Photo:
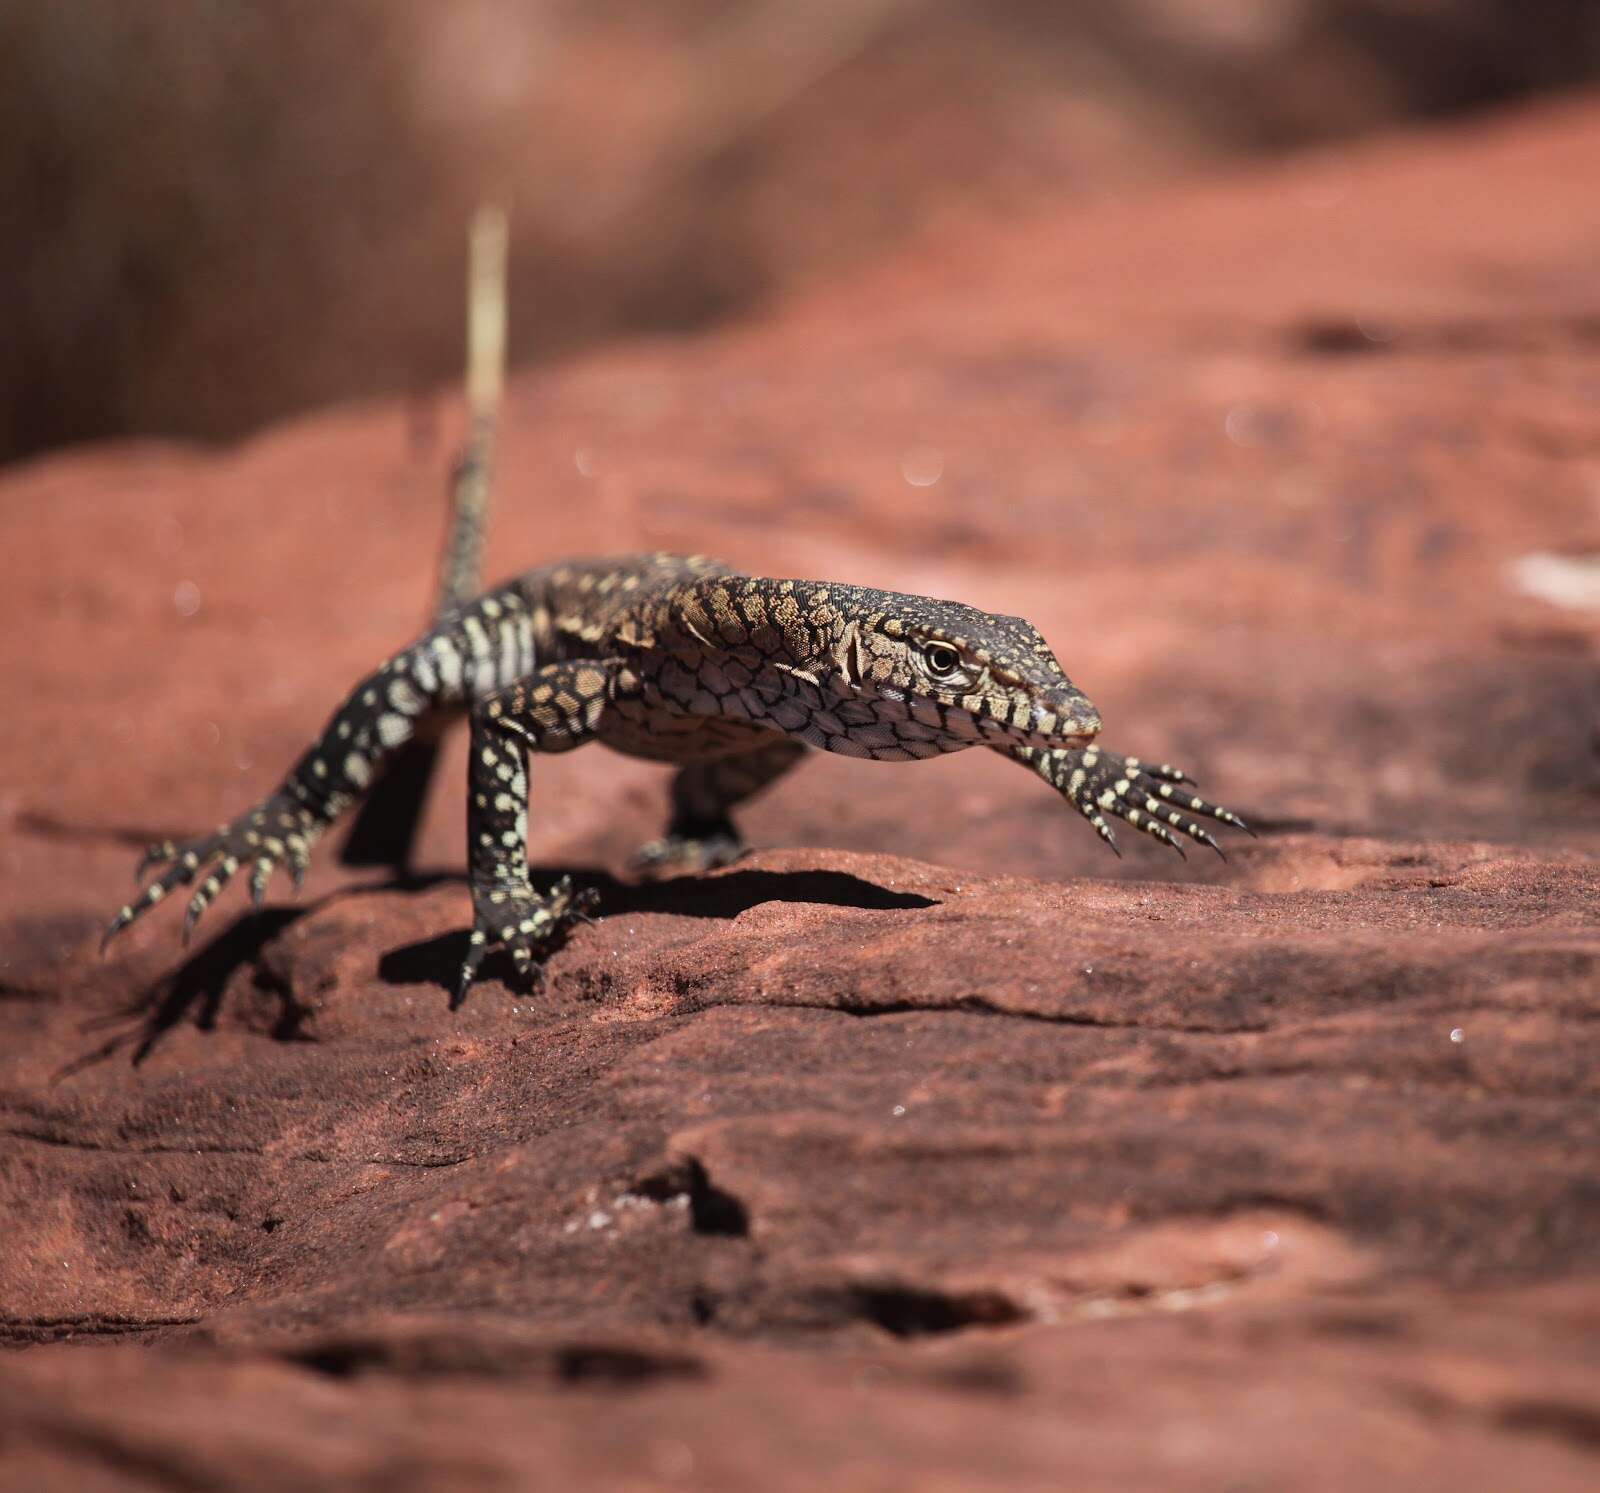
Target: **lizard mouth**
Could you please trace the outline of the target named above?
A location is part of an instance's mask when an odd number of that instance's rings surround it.
[[[1073,690],[1063,690],[1036,701],[1032,705],[1029,723],[1030,744],[1047,747],[1083,746],[1092,741],[1101,731],[1101,722],[1098,712],[1086,697]]]

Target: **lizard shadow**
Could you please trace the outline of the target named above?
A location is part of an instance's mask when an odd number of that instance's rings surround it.
[[[895,891],[849,873],[827,870],[771,871],[740,868],[714,876],[687,875],[658,881],[627,883],[605,874],[575,873],[577,879],[594,889],[600,896],[597,916],[611,916],[655,912],[706,918],[731,919],[755,907],[770,902],[806,903],[871,910],[910,910],[938,906],[934,899],[913,893]]]
[[[173,1029],[186,1021],[203,1031],[215,1029],[229,983],[240,969],[253,969],[258,989],[277,998],[280,1009],[267,1034],[280,1042],[313,1040],[303,1028],[312,1011],[275,977],[262,957],[268,945],[299,920],[342,899],[372,893],[421,891],[441,884],[466,882],[462,871],[398,875],[341,888],[300,906],[273,906],[242,914],[120,1008],[90,1023],[86,1030],[111,1028],[111,1035],[58,1070],[57,1079],[71,1076],[132,1047],[131,1066],[140,1066]],[[596,894],[595,918],[652,912],[728,920],[760,904],[776,901],[872,909],[918,909],[938,905],[932,898],[888,889],[846,873],[825,870],[784,872],[743,870],[712,877],[686,876],[657,882],[627,883],[601,871],[537,866],[531,871],[536,885],[547,884],[567,875]],[[467,952],[466,926],[383,954],[378,963],[378,978],[391,985],[434,984],[453,999],[455,979]],[[482,971],[484,978],[516,981],[510,961],[491,954]]]
[[[536,866],[530,873],[536,887],[567,876],[596,895],[595,920],[635,914],[660,913],[699,918],[730,920],[759,905],[774,902],[804,903],[873,910],[914,910],[938,906],[936,900],[914,893],[894,891],[848,873],[828,870],[780,872],[757,870],[736,870],[712,877],[687,875],[659,881],[625,882],[605,872]],[[380,958],[377,971],[381,980],[394,985],[433,984],[453,996],[455,979],[468,950],[468,935],[465,928],[392,950]],[[491,953],[482,970],[485,978],[512,978],[510,961]]]
[[[110,1035],[88,1051],[69,1061],[55,1075],[57,1079],[69,1077],[132,1047],[131,1065],[138,1068],[173,1029],[186,1021],[205,1032],[215,1029],[229,982],[240,969],[253,968],[258,988],[276,997],[281,1009],[267,1032],[275,1041],[312,1041],[302,1027],[312,1011],[270,973],[263,961],[264,950],[282,933],[303,918],[343,898],[373,891],[416,891],[463,877],[445,874],[401,874],[376,883],[367,882],[340,889],[302,905],[268,907],[246,911],[186,957],[176,969],[168,971],[116,1009],[86,1024],[83,1030],[110,1029]]]
[[[111,1029],[111,1034],[95,1047],[70,1061],[55,1076],[67,1078],[132,1046],[131,1065],[138,1068],[172,1029],[188,1018],[200,1030],[214,1030],[227,984],[238,969],[253,965],[259,970],[261,953],[270,941],[313,909],[309,907],[266,908],[239,917],[182,962],[118,1008],[86,1024],[84,1030]],[[287,999],[272,1034],[283,1040],[295,1040],[304,1013]]]

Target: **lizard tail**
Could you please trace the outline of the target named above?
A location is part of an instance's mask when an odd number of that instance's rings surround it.
[[[450,519],[443,552],[433,616],[436,627],[467,606],[482,591],[482,556],[487,523],[492,457],[505,365],[507,223],[504,209],[486,205],[474,216],[469,243],[467,403],[470,429],[452,474]],[[394,755],[381,778],[364,800],[340,853],[340,862],[351,867],[408,867],[447,721],[422,731]]]

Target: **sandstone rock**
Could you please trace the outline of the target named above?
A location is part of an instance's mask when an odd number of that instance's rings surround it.
[[[143,840],[229,815],[272,783],[352,679],[417,625],[439,527],[440,450],[420,456],[400,410],[336,411],[217,458],[155,446],[78,453],[10,473],[0,485],[7,727],[0,735],[1,1321],[22,1352],[0,1362],[0,1458],[18,1487],[599,1486],[1557,1488],[1592,1486],[1599,1414],[1594,1270],[1600,812],[1595,795],[1595,615],[1526,593],[1520,557],[1595,552],[1593,161],[1600,111],[1577,105],[1494,129],[1389,144],[1331,167],[1311,162],[910,254],[737,333],[620,350],[516,386],[508,415],[494,550],[501,570],[607,544],[704,548],[754,568],[938,592],[1033,617],[1104,714],[1112,747],[1181,761],[1264,830],[1215,862],[1132,844],[1118,863],[1032,778],[974,755],[903,769],[816,761],[747,816],[757,853],[718,875],[636,887],[617,868],[658,823],[660,772],[592,751],[535,768],[535,859],[591,878],[603,913],[555,956],[537,997],[488,979],[457,1012],[444,993],[463,940],[459,741],[424,831],[424,874],[400,886],[320,860],[301,903],[217,907],[187,958],[166,909],[100,963],[92,949]]]

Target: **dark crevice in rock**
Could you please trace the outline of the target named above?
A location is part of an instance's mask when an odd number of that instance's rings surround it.
[[[1593,1406],[1554,1400],[1531,1399],[1509,1401],[1499,1407],[1495,1419],[1500,1426],[1511,1431],[1549,1435],[1589,1453],[1600,1451],[1600,1411]]]
[[[0,980],[0,1000],[14,1001],[41,1002],[56,999],[57,992],[47,989],[23,986]]]
[[[734,1196],[708,1184],[690,1193],[692,1225],[697,1233],[733,1237],[748,1237],[749,1230],[748,1214],[743,1204]]]
[[[996,1290],[953,1291],[898,1283],[862,1283],[846,1288],[846,1303],[851,1315],[871,1322],[900,1339],[1017,1324],[1029,1320],[1029,1314],[1013,1300]]]
[[[704,1288],[693,1291],[690,1301],[690,1310],[693,1321],[699,1326],[710,1326],[717,1318],[717,1307],[714,1297]]]
[[[704,1378],[708,1371],[700,1360],[687,1355],[674,1355],[633,1347],[602,1345],[569,1345],[557,1350],[554,1364],[557,1377],[568,1383],[601,1383],[623,1386],[665,1378]]]
[[[0,1341],[20,1346],[61,1340],[77,1336],[120,1337],[194,1325],[203,1319],[195,1316],[131,1318],[103,1315],[87,1315],[70,1317],[0,1317]]]
[[[1153,1031],[1194,1035],[1232,1036],[1263,1032],[1270,1028],[1263,1022],[1222,1025],[1191,1024],[1141,1020],[1118,1020],[1090,1015],[1082,1012],[1047,1012],[1003,1007],[983,996],[969,995],[949,1001],[924,1001],[905,998],[879,1002],[863,1002],[848,998],[835,1003],[819,1001],[767,1001],[762,1003],[778,1009],[818,1009],[852,1017],[869,1018],[907,1014],[963,1014],[1057,1025],[1109,1030]]]
[[[350,1379],[368,1373],[414,1378],[461,1376],[502,1378],[549,1377],[562,1383],[626,1387],[663,1379],[693,1379],[707,1376],[706,1364],[693,1355],[634,1344],[579,1341],[561,1344],[500,1342],[451,1332],[420,1335],[363,1335],[324,1340],[285,1351],[282,1358],[312,1372],[335,1379]]]
[[[1410,320],[1404,325],[1370,323],[1358,318],[1332,315],[1312,319],[1290,328],[1288,339],[1293,349],[1313,355],[1381,353],[1448,355],[1492,355],[1550,349],[1583,348],[1600,341],[1600,317],[1584,314],[1518,318],[1512,321],[1460,317],[1433,321]]]
[[[1268,1213],[1288,1213],[1324,1226],[1336,1226],[1335,1211],[1319,1199],[1302,1196],[1293,1196],[1269,1189],[1251,1188],[1225,1194],[1206,1210],[1213,1217],[1224,1218],[1241,1214]]]
[[[352,1378],[363,1372],[394,1372],[400,1367],[394,1347],[383,1342],[363,1341],[340,1341],[318,1344],[284,1354],[287,1360],[315,1373],[337,1379]],[[455,1372],[467,1372],[466,1365],[457,1365]]]
[[[674,1159],[663,1168],[636,1183],[634,1189],[639,1195],[663,1202],[679,1197],[687,1197],[691,1223],[695,1232],[704,1235],[744,1238],[749,1236],[750,1224],[748,1211],[740,1199],[712,1183],[702,1163],[696,1157]]]

